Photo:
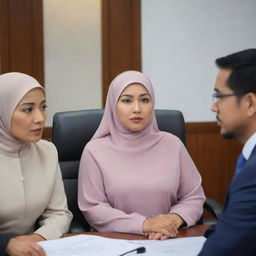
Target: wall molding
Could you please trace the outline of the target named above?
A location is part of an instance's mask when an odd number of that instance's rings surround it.
[[[191,133],[196,133],[201,132],[208,133],[215,132],[219,132],[219,127],[218,127],[216,122],[188,122],[185,124],[186,128],[186,133],[190,134]]]
[[[217,122],[187,122],[185,124],[186,136],[187,134],[204,133],[219,132],[219,128],[216,123]],[[51,141],[52,127],[45,127],[43,135],[43,138],[47,140]]]
[[[200,173],[202,177],[202,182],[204,190],[207,196],[212,198],[224,204],[224,202],[230,182],[233,176],[235,167],[236,159],[240,152],[241,152],[242,146],[237,140],[228,140],[223,138],[220,134],[220,128],[218,127],[216,122],[195,122],[191,123],[186,123],[186,143],[188,151]]]
[[[102,79],[103,83],[102,88],[102,105],[104,108],[109,85],[113,78],[120,73],[127,70],[136,70],[141,71],[141,0],[102,0]]]
[[[12,72],[22,72],[30,75],[34,77],[39,81],[41,85],[44,85],[44,61],[43,38],[43,15],[42,0],[0,0],[0,53],[1,73]]]

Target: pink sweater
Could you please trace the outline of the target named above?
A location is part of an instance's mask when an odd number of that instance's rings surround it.
[[[154,156],[149,161],[147,152],[145,152],[135,155],[129,151],[125,153],[112,145],[110,136],[90,141],[86,146],[81,159],[79,174],[78,201],[80,209],[91,226],[98,231],[121,232],[125,232],[142,234],[142,226],[145,219],[159,214],[176,213],[184,219],[188,227],[195,224],[202,214],[205,197],[201,184],[201,177],[182,142],[176,137],[166,132],[161,140],[150,149],[150,154]],[[166,152],[163,154],[159,147],[164,148]],[[97,152],[105,152],[100,154]]]

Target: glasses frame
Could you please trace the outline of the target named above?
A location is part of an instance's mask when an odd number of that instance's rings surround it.
[[[215,92],[215,93],[212,94],[213,103],[215,104],[219,104],[217,103],[221,100],[220,99],[232,96],[241,96],[244,94],[229,93],[231,94],[223,94]]]

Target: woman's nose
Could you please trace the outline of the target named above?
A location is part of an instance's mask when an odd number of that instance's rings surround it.
[[[134,108],[133,111],[137,113],[140,112],[141,112],[141,107],[139,102],[135,102],[134,104]]]
[[[45,118],[45,117],[44,113],[40,110],[37,110],[35,113],[34,120],[37,124],[38,123],[44,122]]]

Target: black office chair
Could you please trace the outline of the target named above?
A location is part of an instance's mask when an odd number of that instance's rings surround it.
[[[91,138],[94,134],[102,118],[104,110],[100,109],[95,109],[93,110],[87,110],[63,112],[55,113],[53,120],[53,129],[52,140],[58,150],[59,160],[63,178],[65,190],[67,195],[68,206],[74,215],[69,232],[87,232],[90,228],[79,209],[77,202],[77,184],[79,164],[81,155],[85,145]],[[185,146],[185,127],[183,115],[180,111],[172,110],[156,110],[156,118],[160,130],[169,132],[179,137]],[[210,212],[215,219],[217,215],[211,206],[213,202],[205,201],[204,208]]]
[[[102,118],[103,110],[84,110],[80,111],[59,112],[54,115],[53,120],[52,141],[55,145],[57,149],[61,171],[69,209],[73,212],[73,219],[70,226],[69,233],[85,232],[90,230],[90,228],[78,206],[77,199],[78,173],[79,166],[81,155],[85,145],[91,138],[95,132]]]

